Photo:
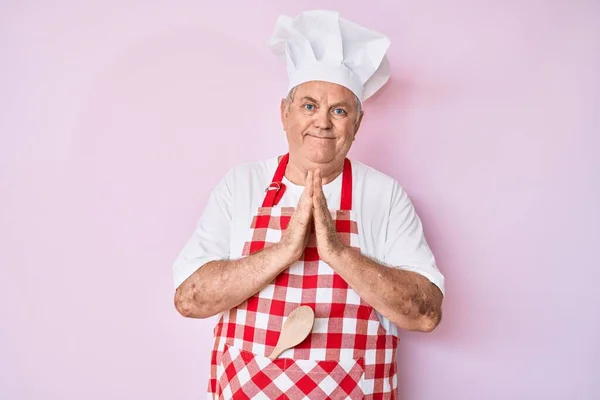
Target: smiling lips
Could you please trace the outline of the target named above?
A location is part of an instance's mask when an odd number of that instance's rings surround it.
[[[333,137],[325,137],[319,136],[308,134],[306,135],[317,139],[326,139],[331,140],[335,138]]]

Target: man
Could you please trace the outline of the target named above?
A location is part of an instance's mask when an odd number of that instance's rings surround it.
[[[293,18],[279,18],[271,45],[275,52],[287,58],[290,94],[281,103],[281,118],[290,148],[287,154],[267,161],[241,165],[231,169],[214,190],[194,232],[174,263],[176,309],[185,317],[204,318],[219,314],[211,363],[208,398],[393,398],[397,397],[396,354],[398,328],[429,332],[440,322],[444,282],[423,234],[421,223],[404,189],[392,178],[361,163],[345,159],[364,118],[360,103],[384,85],[390,74],[385,54],[390,41],[384,36],[339,17],[336,12],[310,11]],[[286,316],[302,305],[314,309],[315,323],[307,339],[274,360],[267,358],[276,345]]]

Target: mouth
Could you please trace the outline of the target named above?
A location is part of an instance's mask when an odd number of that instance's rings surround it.
[[[308,134],[305,136],[308,136],[316,139],[327,140],[332,140],[336,138],[331,137],[325,137],[314,135]]]

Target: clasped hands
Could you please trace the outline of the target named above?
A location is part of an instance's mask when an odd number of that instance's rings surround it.
[[[297,206],[283,235],[278,245],[288,260],[290,264],[301,257],[307,244],[310,234],[312,222],[314,222],[317,250],[320,257],[324,262],[331,264],[347,247],[341,243],[337,235],[336,228],[323,193],[321,172],[317,169],[316,171],[309,171],[306,178],[305,187]]]

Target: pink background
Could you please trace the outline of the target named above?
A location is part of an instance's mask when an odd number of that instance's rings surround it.
[[[448,284],[443,323],[431,334],[403,333],[400,348],[400,392],[403,399],[600,399],[600,321],[596,285],[600,278],[595,252],[600,244],[600,166],[598,160],[600,115],[600,4],[596,1],[375,1],[236,1],[11,1],[0,3],[0,398],[5,399],[202,399],[206,385],[213,320],[185,320],[174,311],[171,264],[196,223],[212,187],[233,164],[282,154],[286,145],[278,117],[279,98],[285,94],[285,68],[270,53],[266,45],[277,16],[314,8],[338,9],[348,18],[390,35],[393,78],[388,86],[365,105],[367,115],[351,156],[399,179],[414,201]]]

